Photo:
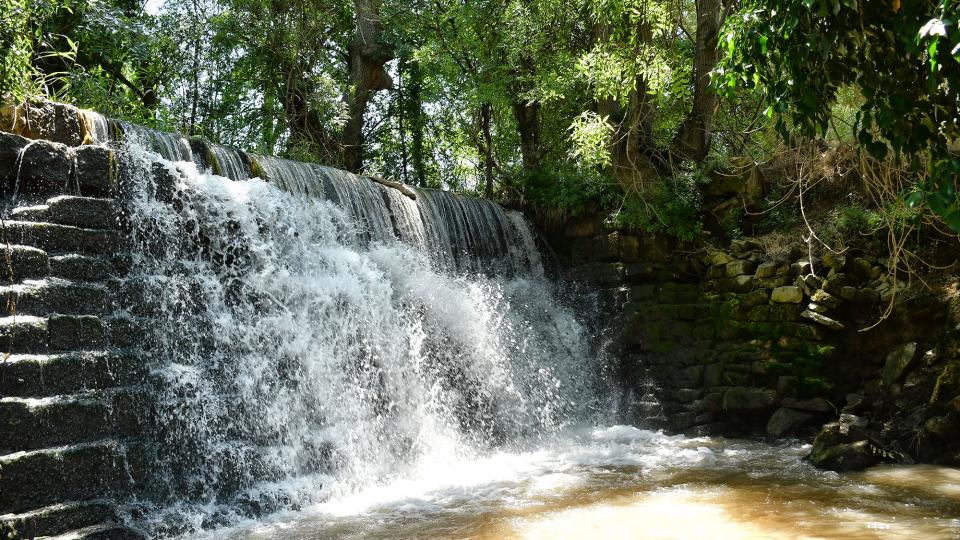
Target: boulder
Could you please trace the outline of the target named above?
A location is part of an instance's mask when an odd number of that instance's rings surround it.
[[[903,376],[912,366],[916,358],[917,342],[910,342],[900,347],[888,354],[882,373],[882,378],[885,386],[889,386],[900,380]]]
[[[878,456],[874,454],[871,444],[865,440],[852,443],[841,444],[810,453],[810,459],[814,466],[823,469],[840,472],[861,470],[874,465],[879,462]]]
[[[805,426],[810,424],[817,416],[816,414],[785,407],[779,407],[770,418],[767,424],[766,430],[768,434],[773,437],[780,437],[787,434],[795,432]]]
[[[812,464],[819,468],[837,471],[849,471],[862,469],[877,463],[879,458],[872,444],[867,439],[867,419],[848,414],[842,414],[838,421],[824,425],[814,440],[810,457]]]

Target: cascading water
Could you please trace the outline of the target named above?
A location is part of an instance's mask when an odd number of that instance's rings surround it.
[[[598,413],[599,378],[585,332],[569,311],[562,309],[543,273],[531,232],[521,216],[484,201],[421,189],[414,200],[392,189],[341,171],[268,158],[257,159],[272,184],[258,179],[237,181],[198,172],[194,163],[162,161],[159,171],[149,163],[157,157],[132,146],[124,158],[137,176],[128,184],[134,262],[128,287],[136,292],[130,308],[151,318],[145,345],[159,366],[154,373],[156,434],[147,451],[155,472],[144,500],[130,506],[136,522],[153,535],[190,533],[279,509],[300,508],[395,479],[425,463],[441,463],[540,438]]]

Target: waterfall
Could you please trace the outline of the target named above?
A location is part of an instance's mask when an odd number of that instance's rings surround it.
[[[134,176],[127,184],[133,260],[127,283],[131,316],[149,316],[143,346],[155,366],[151,383],[155,426],[147,447],[152,474],[144,496],[129,507],[130,520],[153,536],[191,534],[276,510],[301,508],[394,479],[422,464],[457,459],[531,441],[597,414],[599,385],[588,335],[570,310],[563,308],[544,274],[531,231],[521,215],[487,201],[430,190],[417,190],[416,199],[361,177],[333,169],[263,157],[253,158],[267,181],[257,178],[235,181],[201,171],[194,162],[159,159],[180,146],[152,145],[147,150],[131,145],[120,157]]]

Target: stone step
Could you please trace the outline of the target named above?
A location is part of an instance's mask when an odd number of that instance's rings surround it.
[[[101,392],[74,396],[56,396],[44,398],[30,398],[8,397],[0,398],[0,454],[5,454],[94,441],[112,437],[121,438],[136,435],[140,417],[139,402],[130,392]]]
[[[0,243],[0,283],[14,283],[26,279],[39,279],[47,276],[50,270],[48,256],[46,252],[35,247],[22,245]]]
[[[45,397],[143,384],[150,369],[135,354],[124,354],[102,351],[89,351],[47,355],[13,355],[0,359],[0,395],[12,397]]]
[[[21,221],[42,222],[49,221],[49,207],[45,204],[42,205],[22,206],[15,208],[11,210],[9,218],[15,220]]]
[[[110,199],[62,195],[47,200],[47,214],[50,222],[58,224],[74,226],[87,229],[115,229],[119,227],[117,207],[114,200]]]
[[[48,318],[48,345],[50,351],[62,351],[95,350],[100,349],[106,345],[106,326],[100,318],[88,315],[53,315]]]
[[[89,315],[52,315],[46,318],[27,315],[0,317],[0,351],[12,354],[44,353],[49,352],[94,350],[101,349],[106,343],[106,327],[102,320],[97,317]]]
[[[103,499],[90,501],[56,504],[36,510],[19,514],[8,514],[0,515],[0,538],[33,538],[54,536],[106,523],[115,523],[117,519],[113,501]]]
[[[77,254],[56,255],[49,258],[50,275],[61,278],[79,281],[104,281],[118,273],[115,267],[107,258]]]
[[[15,192],[19,198],[47,197],[64,194],[103,195],[114,192],[116,186],[112,172],[112,151],[106,147],[87,145],[70,148],[64,144],[43,140],[32,140],[3,132],[0,136],[0,167],[8,192]]]
[[[31,316],[9,316],[0,318],[0,351],[11,354],[24,353],[39,353],[46,352],[48,348],[48,322],[46,318]]]
[[[141,447],[127,445],[115,440],[103,440],[98,442],[12,454],[0,457],[0,507],[7,512],[15,514],[38,509],[63,501],[85,501],[124,496],[143,479],[144,459]]]
[[[0,299],[7,315],[34,315],[41,316],[53,314],[95,315],[104,314],[112,305],[111,294],[107,287],[97,284],[78,283],[56,278],[50,278],[42,280],[30,280],[20,284],[5,286],[0,286]]]
[[[120,234],[116,230],[93,229],[85,229],[73,226],[39,222],[17,221],[5,221],[0,228],[0,240],[21,245],[32,246],[50,252],[94,254],[102,255],[115,253],[120,249]]]
[[[53,537],[44,537],[44,540],[143,540],[145,537],[141,534],[127,527],[117,524],[110,523],[93,526],[77,530],[61,535]]]

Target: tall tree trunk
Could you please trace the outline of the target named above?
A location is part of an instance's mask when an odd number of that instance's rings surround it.
[[[513,114],[517,123],[520,140],[520,146],[523,168],[526,173],[533,173],[539,171],[541,166],[540,145],[540,135],[539,116],[540,104],[536,102],[515,102],[512,106]]]
[[[408,66],[407,89],[407,114],[412,135],[411,148],[411,156],[415,185],[426,186],[426,165],[424,143],[426,124],[423,111],[422,96],[423,75],[418,62],[410,62]]]
[[[356,32],[349,46],[349,74],[353,92],[348,98],[349,119],[342,132],[340,140],[343,150],[343,167],[350,171],[361,172],[363,164],[363,139],[364,117],[368,102],[376,91],[392,88],[392,79],[383,67],[392,57],[392,49],[383,43],[383,29],[379,14],[379,0],[354,0]]]
[[[691,109],[680,128],[674,141],[672,151],[683,158],[692,159],[699,162],[705,158],[711,146],[712,119],[718,102],[718,97],[711,87],[709,75],[716,65],[718,58],[718,35],[722,23],[721,16],[722,0],[696,0],[697,24],[694,66],[694,94]]]
[[[491,119],[492,115],[491,106],[488,102],[481,105],[480,116],[484,146],[484,197],[491,200],[493,196],[493,157],[491,127]]]
[[[395,106],[398,123],[398,136],[401,148],[401,179],[403,183],[409,183],[408,172],[408,152],[406,131],[404,123],[407,110],[405,106],[406,89],[404,79],[407,63],[405,59],[401,59],[397,65],[397,94],[395,102]]]

